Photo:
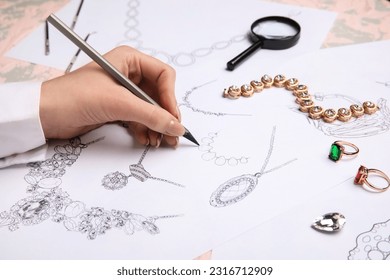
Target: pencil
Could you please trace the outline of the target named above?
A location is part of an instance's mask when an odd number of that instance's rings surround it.
[[[81,0],[80,4],[79,5],[78,9],[73,19],[71,27],[72,31],[74,29],[80,13],[81,11],[82,6],[84,2],[84,0]]]
[[[70,71],[77,59],[79,54],[80,54],[81,50],[80,47],[76,52],[72,59],[71,60],[71,61],[65,71],[65,73],[69,73]],[[86,37],[84,39],[85,43],[87,41],[91,33],[88,33]]]
[[[86,42],[67,26],[57,17],[52,13],[47,20],[50,23],[77,46],[82,50],[94,61],[99,65],[123,86],[125,87],[132,93],[143,100],[155,106],[162,107],[156,102],[148,95],[141,89],[125,76],[110,63],[101,55]],[[190,141],[199,146],[199,144],[190,132],[185,127],[185,132],[183,136]]]

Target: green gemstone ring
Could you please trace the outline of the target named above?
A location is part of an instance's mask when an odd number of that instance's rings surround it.
[[[331,146],[329,154],[329,159],[335,162],[339,161],[343,156],[357,156],[357,155],[359,152],[359,148],[355,145],[351,143],[343,141],[335,141]],[[353,149],[353,151],[346,151],[345,145]]]

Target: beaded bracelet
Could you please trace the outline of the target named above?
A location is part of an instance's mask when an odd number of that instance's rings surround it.
[[[331,109],[324,109],[320,106],[315,105],[310,94],[308,92],[308,86],[300,84],[296,78],[285,79],[287,78],[283,75],[279,74],[273,78],[268,75],[265,75],[261,77],[260,81],[252,80],[249,84],[245,84],[240,87],[233,85],[223,91],[223,97],[232,99],[236,99],[241,96],[246,97],[250,97],[266,88],[275,87],[281,88],[283,87],[287,90],[291,91],[296,98],[295,102],[300,105],[299,109],[301,112],[308,113],[309,117],[316,120],[322,119],[324,121],[330,123],[336,120],[336,119],[343,122],[347,122],[353,117],[358,118],[366,114],[370,115],[375,113],[379,108],[376,104],[370,101],[365,101],[362,105],[354,104],[347,108],[341,108],[337,110]]]

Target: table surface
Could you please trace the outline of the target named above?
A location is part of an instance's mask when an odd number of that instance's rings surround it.
[[[0,83],[13,82],[31,80],[46,80],[63,74],[62,71],[48,67],[5,57],[4,54],[47,18],[49,14],[58,10],[68,3],[68,0],[53,0],[49,1],[41,0],[0,0]],[[345,45],[363,43],[390,39],[390,1],[386,0],[345,0],[341,1],[333,0],[265,0],[269,2],[281,3],[326,10],[338,13],[334,24],[321,47],[326,48]],[[198,258],[199,259],[211,259],[211,250]]]

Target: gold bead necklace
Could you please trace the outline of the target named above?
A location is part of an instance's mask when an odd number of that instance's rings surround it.
[[[312,97],[309,93],[306,85],[299,84],[298,80],[294,78],[287,79],[284,75],[279,74],[273,78],[268,75],[265,75],[261,77],[260,81],[252,80],[249,84],[245,84],[240,87],[233,85],[223,91],[223,97],[231,99],[236,99],[241,96],[246,97],[250,97],[266,88],[269,88],[273,86],[279,88],[284,88],[292,92],[295,97],[295,101],[299,106],[300,111],[308,114],[310,118],[317,120],[321,119],[325,122],[331,123],[336,120],[346,122],[353,118],[358,118],[366,114],[371,115],[380,109],[376,104],[370,101],[366,101],[361,105],[357,104],[353,104],[348,108],[340,108],[337,110],[331,109],[324,109],[320,106],[314,104]]]

